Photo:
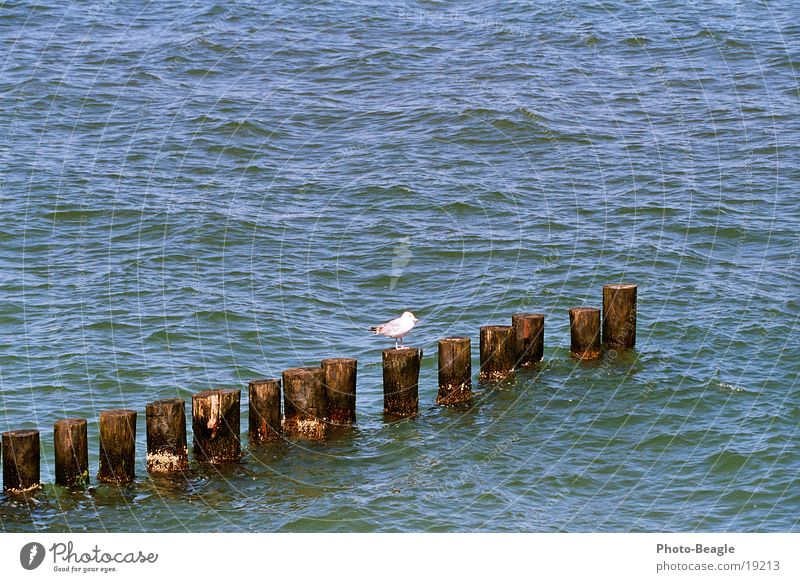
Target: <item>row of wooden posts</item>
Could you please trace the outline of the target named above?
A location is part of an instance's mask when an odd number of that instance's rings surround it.
[[[287,368],[281,378],[256,380],[249,383],[249,436],[253,443],[264,443],[285,437],[323,439],[332,427],[352,425],[355,421],[357,361],[351,358],[323,359],[319,367]],[[606,285],[603,289],[603,315],[597,307],[570,308],[571,356],[584,360],[600,358],[603,344],[614,349],[635,347],[637,289],[635,285]],[[193,453],[197,459],[212,463],[235,462],[241,458],[240,431],[240,389],[214,389],[192,394]],[[530,367],[544,359],[544,314],[513,313],[512,324],[480,327],[480,381],[494,381],[508,376],[515,368]],[[174,398],[146,404],[147,471],[158,474],[181,473],[189,468],[184,400]],[[121,484],[133,482],[135,461],[136,411],[120,409],[100,412],[98,482]],[[419,348],[391,348],[383,351],[384,412],[390,416],[412,416],[418,412],[418,383],[422,352]],[[6,492],[28,491],[40,485],[40,446],[38,430],[19,430],[2,433],[3,487]],[[75,418],[58,420],[54,426],[55,484],[71,486],[89,483],[87,419]],[[472,399],[470,337],[449,337],[438,341],[438,405],[456,405]],[[281,386],[283,386],[283,419],[281,415]]]

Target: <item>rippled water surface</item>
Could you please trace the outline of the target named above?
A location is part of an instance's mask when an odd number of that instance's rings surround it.
[[[30,499],[0,496],[0,529],[51,531],[797,531],[800,500],[800,273],[800,87],[800,9],[795,2],[710,2],[697,9],[678,2],[472,3],[302,2],[66,3],[45,0],[0,2],[0,429],[40,428],[44,488]],[[358,427],[323,443],[288,442],[262,449],[246,445],[243,463],[222,468],[195,464],[186,480],[150,479],[145,468],[144,403],[213,387],[235,387],[334,355],[359,358]],[[476,371],[478,326],[509,321],[516,310],[546,313],[546,361],[497,385],[475,385],[476,399],[467,409],[436,409],[436,339],[471,334]],[[136,484],[71,491],[53,485],[52,424],[63,416],[89,418],[91,474],[97,472],[97,416],[116,406],[139,410]],[[639,285],[638,343],[635,352],[608,352],[598,364],[579,364],[569,358],[568,307],[600,304],[603,283],[634,282]],[[383,419],[380,350],[389,344],[364,330],[407,309],[424,322],[408,339],[424,350],[418,418],[391,422]]]

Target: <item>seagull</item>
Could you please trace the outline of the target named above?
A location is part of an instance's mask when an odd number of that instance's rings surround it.
[[[395,339],[395,349],[403,349],[406,347],[402,345],[402,338],[406,336],[415,326],[420,321],[410,312],[406,311],[400,317],[379,325],[368,329],[376,335],[381,335]]]

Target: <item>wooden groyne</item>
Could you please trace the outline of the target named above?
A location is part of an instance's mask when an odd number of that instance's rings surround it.
[[[146,408],[147,464],[148,471],[152,473],[171,473],[184,471],[188,470],[188,456],[186,426],[185,403],[181,399],[173,398],[147,403]]]
[[[471,341],[469,337],[452,337],[438,340],[438,392],[436,401],[437,405],[451,405],[469,402],[472,398],[471,384],[472,370]]]
[[[248,382],[248,431],[253,447],[287,439],[327,439],[333,427],[354,426],[356,419],[357,360],[353,358],[324,358],[318,366],[284,369],[281,378],[268,378]],[[570,356],[579,360],[595,360],[602,357],[603,349],[631,349],[636,343],[637,285],[617,284],[603,286],[602,307],[569,308]],[[211,463],[236,463],[242,459],[240,435],[241,389],[217,389],[200,391],[190,396],[194,460]],[[489,325],[480,327],[480,382],[489,383],[506,378],[518,369],[534,367],[544,359],[545,315],[540,313],[513,313],[510,325]],[[178,397],[146,403],[147,471],[153,474],[180,474],[189,470],[186,403]],[[97,475],[98,482],[125,486],[135,480],[137,411],[125,409],[105,410],[99,414],[99,469]],[[390,417],[410,417],[419,414],[419,377],[423,354],[420,348],[403,347],[382,350],[384,413]],[[40,487],[40,434],[38,430],[13,430],[2,433],[3,490],[7,494],[26,494]],[[435,403],[444,406],[470,403],[473,397],[471,337],[447,337],[438,341],[438,390]],[[87,419],[67,418],[56,421],[53,428],[56,485],[82,488],[90,484]]]
[[[421,349],[408,347],[399,349],[393,348],[382,350],[383,368],[384,412],[389,415],[398,416],[412,416],[417,414],[419,401],[418,392],[418,385],[421,362],[423,353]]]
[[[135,475],[135,463],[136,411],[124,409],[119,409],[101,412],[99,422],[100,461],[97,478],[100,483],[125,484],[133,482]]]
[[[280,440],[282,434],[281,401],[281,380],[277,378],[250,381],[248,386],[249,404],[248,422],[250,439],[255,443],[262,443]]]
[[[602,331],[604,344],[610,348],[634,348],[636,339],[637,286],[628,284],[615,284],[603,286],[603,316]]]
[[[241,457],[240,432],[240,390],[230,389],[200,391],[192,396],[192,426],[194,439],[193,448],[195,456],[206,462],[215,463],[238,461]]]
[[[510,325],[492,325],[480,327],[480,366],[479,379],[485,381],[499,380],[513,372],[516,356],[516,343],[514,337],[514,328]]]
[[[17,430],[2,433],[3,474],[4,492],[25,492],[38,487],[40,483],[40,436],[38,430]]]
[[[515,367],[529,368],[544,359],[544,329],[545,315],[538,313],[514,313],[512,317],[512,327],[514,331]]]
[[[356,395],[357,373],[357,360],[353,358],[330,358],[320,361],[324,376],[324,383],[328,405],[327,419],[334,425],[352,425],[356,419]]]
[[[58,420],[54,425],[55,475],[55,483],[61,485],[68,486],[85,484],[89,482],[88,438],[87,420],[80,418],[71,418]]]
[[[300,367],[287,369],[283,373],[284,401],[284,419],[283,423],[284,431],[289,435],[295,437],[304,437],[310,439],[321,439],[325,437],[328,429],[326,421],[328,406],[328,401],[324,378],[324,371],[321,367]]]
[[[580,360],[593,360],[602,356],[600,335],[601,325],[600,309],[592,307],[577,307],[569,309],[571,343],[570,344],[570,355]]]

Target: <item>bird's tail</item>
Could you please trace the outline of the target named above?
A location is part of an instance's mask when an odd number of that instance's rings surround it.
[[[378,333],[378,329],[377,326],[374,326],[369,328],[369,331],[374,333],[376,334]]]

